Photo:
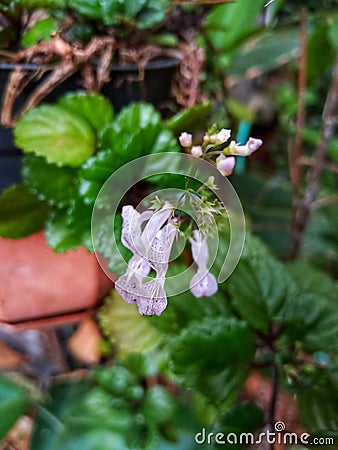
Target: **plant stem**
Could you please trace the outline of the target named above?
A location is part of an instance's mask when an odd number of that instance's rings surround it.
[[[299,253],[302,241],[303,233],[306,228],[310,215],[313,203],[315,200],[319,187],[320,175],[325,163],[325,159],[329,143],[333,135],[337,121],[338,97],[338,56],[337,54],[332,74],[331,84],[327,96],[322,117],[321,138],[319,143],[313,154],[313,165],[309,170],[306,179],[306,184],[304,193],[302,198],[297,205],[293,220],[291,233],[292,237],[292,247],[290,256],[293,260]]]
[[[279,387],[279,373],[278,366],[276,361],[274,361],[273,370],[272,387],[272,391],[269,411],[268,420],[268,425],[271,432],[275,432],[275,427],[274,427],[276,420],[276,414],[278,397]],[[274,450],[274,445],[272,442],[270,445],[270,450]]]

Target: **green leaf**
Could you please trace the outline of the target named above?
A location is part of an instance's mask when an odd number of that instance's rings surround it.
[[[127,106],[121,110],[119,114],[116,119],[116,125],[117,129],[121,132],[132,133],[139,129],[146,128],[149,124],[158,125],[162,123],[161,117],[159,113],[154,106],[146,103],[141,102],[137,102]]]
[[[248,375],[246,364],[252,360],[255,350],[255,339],[245,323],[232,318],[218,317],[206,317],[200,321],[193,322],[172,340],[169,348],[174,372],[180,375],[186,385],[199,390],[216,403],[226,400],[230,403],[244,382]]]
[[[338,306],[337,302],[338,294],[338,283],[333,281],[325,274],[319,271],[303,261],[298,261],[288,264],[288,270],[300,286],[301,294],[291,298],[286,306],[284,313],[285,317],[285,333],[290,342],[300,341],[304,350],[310,353],[317,351],[325,351],[323,352],[335,351],[338,345],[337,325],[338,319]]]
[[[26,186],[20,185],[16,185],[4,191],[0,197],[0,235],[5,238],[10,238],[15,239],[23,237],[38,231],[43,228],[49,212],[49,207],[44,201],[40,201],[37,196],[30,192]]]
[[[241,260],[237,267],[227,283],[227,287],[232,299],[232,303],[242,318],[253,328],[267,333],[272,323],[281,322],[284,306],[287,300],[297,292],[297,286],[283,265],[275,259],[271,257],[262,258],[253,258],[249,260]]]
[[[51,35],[55,32],[57,27],[54,19],[50,17],[39,21],[22,36],[22,42],[25,47],[29,47],[34,45],[42,40],[48,41],[46,40],[51,40]]]
[[[211,109],[211,102],[205,102],[184,110],[178,113],[168,120],[166,124],[169,129],[177,136],[184,131],[192,133],[192,132],[197,131],[204,128],[207,121],[207,117]]]
[[[79,166],[86,161],[86,159],[94,153],[95,147],[95,134],[88,121],[82,118],[76,114],[58,105],[41,105],[30,110],[20,118],[14,130],[15,144],[26,153],[34,153],[38,156],[44,156],[48,162],[57,164],[61,166],[66,165],[73,167]]]
[[[207,19],[206,24],[207,35],[216,49],[224,51],[232,50],[241,40],[254,30],[258,16],[262,11],[264,4],[264,0],[259,0],[249,3],[245,0],[239,0],[233,4],[225,4],[212,9]]]
[[[337,51],[338,51],[338,13],[334,13],[329,16],[329,28],[328,35],[330,42],[331,46]]]
[[[125,356],[133,352],[144,352],[157,346],[160,339],[160,334],[149,320],[138,313],[137,306],[128,304],[114,291],[105,300],[104,306],[100,309],[98,317],[100,324],[105,335],[113,344],[116,344],[118,352],[121,356]]]
[[[314,385],[306,389],[299,390],[297,397],[300,417],[307,429],[311,434],[317,432],[321,435],[324,432],[337,432],[338,428],[338,412],[337,408],[338,400],[338,381],[337,376],[333,376],[333,374],[326,370],[320,369],[321,373],[321,376]]]
[[[95,131],[99,131],[113,120],[114,113],[112,104],[103,96],[98,94],[82,92],[72,92],[59,99],[59,105],[88,120],[88,121]]]
[[[99,386],[95,386],[85,380],[71,383],[55,384],[50,391],[50,401],[44,406],[39,406],[31,446],[36,450],[58,450],[62,448],[69,450],[77,450],[81,449],[92,450],[110,450],[114,448],[124,450],[128,449],[127,437],[129,429],[133,429],[133,414],[124,407],[114,407],[113,397]]]
[[[45,234],[49,245],[57,252],[64,252],[68,250],[73,249],[81,245],[87,248],[88,251],[92,252],[93,250],[91,235],[91,223],[92,207],[83,203],[81,199],[77,199],[72,203],[70,207],[61,209],[54,210],[50,215],[47,222]]]
[[[20,0],[20,2],[24,8],[32,11],[33,10],[39,8],[62,8],[66,6],[66,0]]]
[[[81,244],[81,238],[73,232],[73,231],[69,226],[68,209],[61,209],[53,212],[48,219],[46,226],[45,234],[47,239],[48,244],[54,251],[59,252],[65,252],[69,250],[74,249]]]
[[[86,16],[92,19],[98,19],[102,18],[102,13],[101,4],[100,0],[69,0],[68,4],[69,8],[73,9],[73,10]]]
[[[84,164],[80,174],[80,193],[89,204],[94,202],[102,186],[112,173],[125,164],[139,157],[147,154],[164,152],[172,152],[178,150],[177,142],[173,135],[160,124],[152,123],[152,119],[148,124],[140,123],[131,129],[121,129],[121,121],[115,122],[104,130],[100,139],[100,147],[106,149],[98,152],[95,156],[91,158]],[[166,167],[165,154],[164,159],[162,169]],[[145,169],[140,167],[139,174]],[[113,194],[118,195],[118,186],[115,193]],[[130,175],[132,181],[135,174]]]
[[[246,41],[245,45],[239,48],[233,56],[229,70],[229,80],[233,83],[237,82],[243,78],[251,78],[256,77],[262,74],[275,69],[297,58],[299,50],[299,32],[298,28],[288,28],[279,30],[267,31],[261,36]]]
[[[195,366],[211,371],[217,372],[231,364],[244,363],[250,362],[253,357],[255,349],[255,339],[245,323],[232,318],[218,317],[206,317],[198,322],[193,322],[178,335],[173,341],[170,352],[177,370],[184,370],[188,366]]]
[[[28,185],[28,187],[42,199],[46,200],[48,203],[62,207],[70,203],[77,195],[76,179],[77,175],[77,170],[70,167],[59,167],[53,164],[48,163],[45,158],[34,156],[25,156],[22,163],[22,174],[24,182]]]
[[[311,81],[323,75],[325,71],[334,61],[335,53],[333,49],[330,45],[329,36],[328,37],[329,29],[328,24],[324,22],[317,25],[313,32],[311,34],[308,39],[307,48],[307,78]]]
[[[19,418],[20,416],[24,414],[27,409],[29,405],[29,401],[27,396],[23,390],[4,376],[0,376],[0,415],[1,419],[0,424],[0,441],[3,439],[11,428]]]
[[[152,423],[163,423],[168,421],[173,418],[174,414],[175,414],[176,406],[172,396],[169,393],[163,386],[158,385],[150,387],[147,391],[144,402],[143,408],[143,412],[147,420]]]
[[[228,449],[233,448],[245,448],[249,446],[249,444],[253,445],[255,439],[253,433],[264,425],[265,420],[263,411],[255,404],[247,401],[241,403],[235,404],[227,408],[216,423],[214,428],[216,433],[221,432],[227,437],[230,433],[235,443],[231,444],[225,440],[226,444],[221,446]],[[241,434],[242,444],[239,443],[240,439],[238,439],[238,444],[236,444],[235,435],[239,437]]]

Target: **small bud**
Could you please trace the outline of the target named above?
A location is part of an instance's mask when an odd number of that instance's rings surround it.
[[[227,157],[223,156],[225,155],[221,155],[217,158],[216,162],[216,166],[217,168],[221,173],[222,175],[227,176],[231,175],[235,166],[235,159],[233,156]]]
[[[251,150],[251,154],[252,153],[258,149],[259,148],[260,148],[263,142],[261,139],[258,139],[250,137],[247,143],[248,148]]]
[[[232,130],[223,128],[216,134],[216,139],[215,141],[216,145],[226,142],[231,136],[231,131]]]
[[[245,145],[241,145],[235,142],[236,141],[231,141],[230,145],[227,151],[227,154],[242,156],[249,156],[259,148],[262,144],[262,140],[250,137],[246,144]]]
[[[203,151],[201,146],[193,146],[191,149],[191,154],[196,157],[201,157],[203,155]]]
[[[190,147],[192,144],[192,135],[186,132],[182,132],[180,136],[179,135],[179,140],[180,144],[184,147]]]

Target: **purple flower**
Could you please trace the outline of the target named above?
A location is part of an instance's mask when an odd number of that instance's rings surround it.
[[[202,236],[199,230],[193,230],[194,238],[190,238],[192,253],[193,258],[198,268],[196,274],[192,278],[190,282],[190,289],[194,296],[198,298],[205,296],[211,296],[216,293],[218,289],[218,285],[216,279],[207,269],[207,265],[209,257],[209,254],[206,237],[202,237]]]
[[[164,287],[166,273],[168,269],[171,248],[177,233],[177,229],[173,224],[169,223],[163,227],[164,223],[169,219],[172,213],[172,206],[167,201],[162,208],[157,212],[151,211],[146,211],[140,215],[132,206],[125,206],[122,211],[123,222],[121,242],[134,253],[134,256],[130,259],[126,273],[119,277],[115,284],[116,290],[127,303],[137,303],[139,312],[146,315],[161,314],[166,307],[167,303],[167,299]],[[152,268],[156,273],[156,277],[145,282],[145,280]],[[147,221],[143,231],[141,225]]]

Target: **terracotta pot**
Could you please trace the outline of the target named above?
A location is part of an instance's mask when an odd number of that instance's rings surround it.
[[[18,240],[0,239],[0,322],[13,323],[62,315],[78,313],[94,306],[98,300],[106,295],[112,287],[112,282],[106,276],[101,269],[94,254],[89,254],[83,247],[63,254],[58,254],[48,247],[43,231]]]

